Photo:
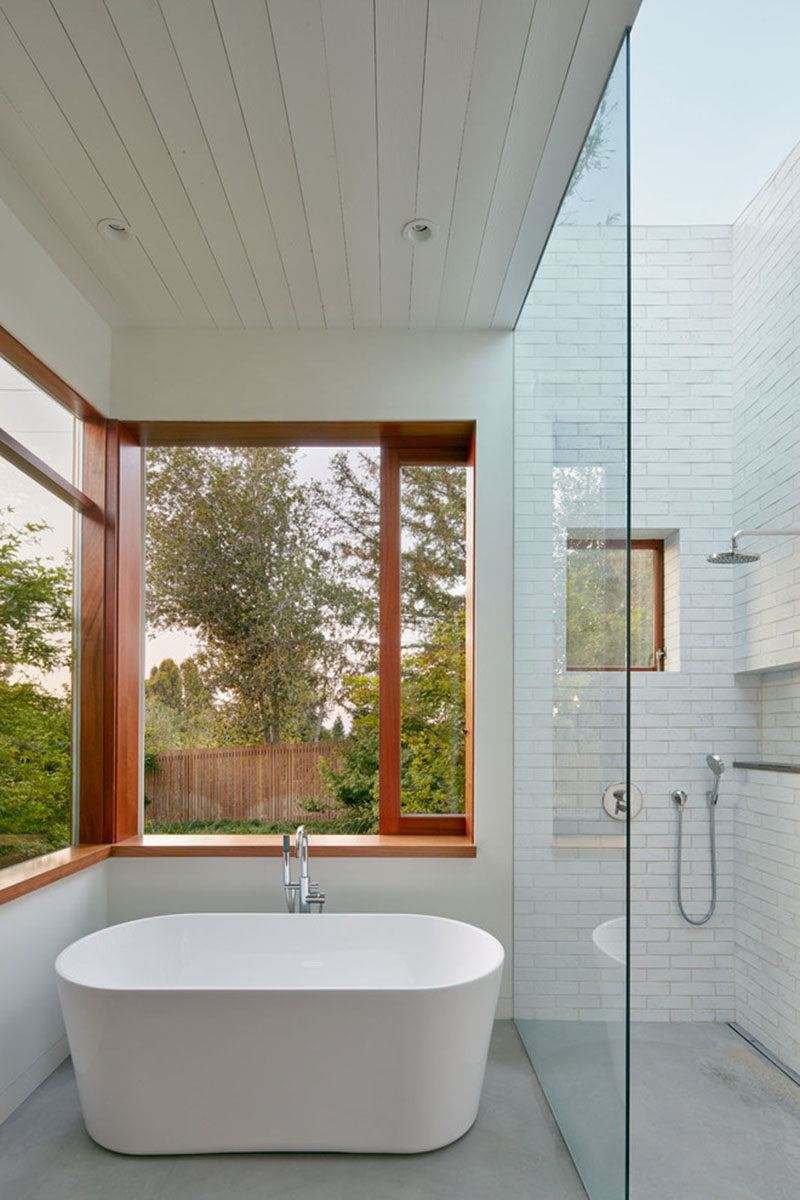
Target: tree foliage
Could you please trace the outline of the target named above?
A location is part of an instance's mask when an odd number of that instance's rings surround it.
[[[197,745],[313,740],[345,732],[344,713],[351,723],[339,767],[323,767],[330,794],[360,830],[376,826],[378,795],[378,585],[380,558],[380,458],[372,452],[334,452],[325,479],[305,483],[299,475],[297,452],[289,449],[179,449],[150,451],[148,462],[148,530],[147,601],[150,626],[193,629],[201,645],[192,663],[198,703],[189,706],[183,669],[167,659],[151,672],[146,689],[149,749]],[[402,492],[403,746],[403,806],[408,811],[451,811],[463,805],[464,749],[464,685],[465,468],[449,466],[404,466]]]
[[[569,549],[567,562],[566,627],[567,665],[571,668],[601,669],[609,667],[624,668],[626,660],[626,617],[627,595],[626,554],[624,549],[606,547],[599,542],[589,548]],[[633,549],[631,556],[631,666],[636,667],[652,666],[654,659],[654,604],[652,552]]]
[[[71,775],[71,706],[67,688],[55,696],[43,687],[43,675],[68,665],[70,654],[71,598],[69,565],[55,566],[43,558],[25,553],[25,543],[37,543],[46,525],[31,522],[18,528],[0,521],[0,863],[5,864],[70,843]]]
[[[333,632],[348,626],[353,599],[332,570],[332,555],[308,490],[296,480],[295,450],[260,448],[210,449],[182,448],[152,451],[148,459],[148,529],[147,604],[150,623],[160,628],[181,627],[195,630],[203,646],[196,662],[206,686],[223,699],[229,739],[270,743],[318,738],[342,672],[343,645]]]
[[[404,812],[425,813],[463,811],[465,762],[464,716],[465,694],[465,654],[466,502],[465,471],[461,466],[404,467],[401,490],[402,543],[401,550],[401,603],[403,643],[401,655],[401,803]],[[339,768],[324,766],[325,778],[334,800],[367,818],[370,812],[377,829],[379,754],[379,681],[376,669],[346,679],[346,692],[351,706],[352,724]],[[336,528],[336,519],[355,560],[364,564],[378,578],[378,487],[376,473],[362,473],[360,478],[350,469],[339,471],[323,500]]]
[[[9,679],[13,673],[28,668],[50,671],[66,664],[69,653],[69,635],[71,612],[71,594],[70,573],[67,566],[53,566],[39,557],[28,558],[21,556],[24,541],[38,542],[40,533],[47,527],[44,523],[28,523],[18,529],[0,520],[0,678]]]

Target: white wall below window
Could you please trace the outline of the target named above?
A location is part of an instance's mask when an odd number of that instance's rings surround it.
[[[62,949],[73,941],[105,925],[107,908],[106,877],[107,863],[101,863],[5,904],[0,911],[0,1123],[68,1056],[67,1044],[56,988],[54,961]]]

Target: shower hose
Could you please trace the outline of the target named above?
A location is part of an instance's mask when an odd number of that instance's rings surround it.
[[[689,916],[685,909],[682,898],[682,845],[683,805],[678,805],[677,864],[677,901],[681,914],[688,923],[697,926],[705,924],[715,911],[717,893],[715,830],[715,815],[716,803],[708,802],[712,892],[710,905],[705,915],[700,918],[693,918]]]

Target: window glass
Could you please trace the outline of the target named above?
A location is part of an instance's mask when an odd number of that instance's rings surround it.
[[[0,427],[41,459],[67,481],[78,485],[75,467],[75,450],[76,432],[81,424],[70,412],[5,360],[0,357]]]
[[[70,845],[73,780],[72,752],[73,509],[0,458],[0,744],[0,867]]]
[[[567,553],[567,664],[569,669],[624,669],[626,653],[626,551],[624,543],[599,539],[569,539]],[[631,544],[631,668],[636,669],[655,669],[660,665],[656,653],[662,648],[659,628],[662,599],[657,594],[662,587],[660,566],[661,546]]]
[[[145,686],[145,831],[282,833],[305,821],[319,832],[375,832],[378,824],[378,679],[379,453],[375,449],[266,447],[169,447],[148,450],[146,519],[147,671]]]
[[[467,469],[464,465],[401,465],[400,494],[401,548],[401,813],[464,813],[465,801],[465,675],[466,521]]]

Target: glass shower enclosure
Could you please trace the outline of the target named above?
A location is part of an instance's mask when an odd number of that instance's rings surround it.
[[[628,826],[636,795],[629,795],[630,657],[630,316],[627,40],[620,52],[565,195],[516,331],[515,437],[515,1023],[592,1200],[620,1200],[627,1195],[628,892]]]

